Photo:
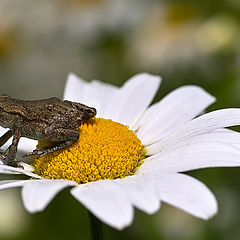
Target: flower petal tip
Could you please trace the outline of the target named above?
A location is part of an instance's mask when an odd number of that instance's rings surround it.
[[[133,76],[133,78],[144,79],[144,80],[155,81],[159,84],[161,83],[162,79],[162,77],[158,75],[154,75],[144,72],[143,73],[139,73]]]
[[[207,213],[206,213],[205,217],[202,217],[202,219],[207,220],[209,220],[214,217],[218,214],[218,204],[216,199],[214,196],[214,199],[212,203],[212,208],[208,210],[210,211]]]

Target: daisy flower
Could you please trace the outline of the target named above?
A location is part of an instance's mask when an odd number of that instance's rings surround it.
[[[0,182],[0,189],[22,187],[22,197],[25,208],[31,213],[43,211],[58,192],[70,186],[70,193],[94,215],[103,222],[119,230],[129,226],[133,220],[135,207],[148,214],[152,214],[159,210],[161,202],[165,202],[183,210],[199,218],[208,219],[217,213],[217,203],[215,197],[205,185],[192,177],[181,172],[208,167],[240,166],[240,133],[225,128],[240,124],[240,109],[225,109],[212,112],[199,116],[216,99],[201,88],[196,86],[187,86],[181,87],[170,93],[160,101],[150,106],[161,82],[160,77],[144,73],[136,75],[129,80],[121,88],[95,80],[89,83],[84,81],[73,74],[69,74],[63,98],[97,108],[97,117],[82,124],[80,128],[80,139],[69,148],[51,153],[33,161],[32,165],[22,163],[24,169],[16,168],[0,164],[0,172],[4,174],[24,174],[30,177],[26,180],[5,180]],[[31,144],[31,140],[26,140],[21,149],[26,151]],[[38,147],[46,146],[47,142],[39,141]]]

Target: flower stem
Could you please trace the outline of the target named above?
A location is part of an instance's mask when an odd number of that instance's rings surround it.
[[[94,240],[103,240],[103,239],[102,222],[97,218],[89,211],[90,224],[91,230],[91,239]]]

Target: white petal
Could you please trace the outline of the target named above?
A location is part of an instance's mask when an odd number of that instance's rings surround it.
[[[155,186],[162,201],[179,208],[197,217],[204,219],[208,219],[216,214],[218,209],[217,206],[217,202],[214,196],[208,188],[204,184],[197,180],[189,176],[181,174],[165,174],[157,176],[152,176]]]
[[[2,180],[4,181],[0,181],[0,190],[8,189],[10,188],[21,187],[25,185],[25,184],[29,182],[33,181],[35,180]]]
[[[214,131],[203,134],[197,135],[188,140],[182,143],[184,144],[181,145],[185,145],[189,144],[189,142],[193,143],[202,142],[206,143],[209,142],[217,142],[228,143],[232,145],[239,146],[240,142],[240,133],[229,129],[227,129],[221,128],[223,129],[218,129]]]
[[[138,169],[136,174],[148,173],[165,172],[180,172],[203,168],[214,167],[225,167],[240,166],[240,149],[230,144],[222,142],[212,142],[195,142],[180,148],[174,151],[162,154],[160,153],[146,159],[144,163]]]
[[[32,152],[35,148],[36,150],[37,141],[35,140],[23,137],[20,140],[18,148],[18,150],[20,150],[24,152]]]
[[[240,109],[238,108],[233,108],[231,109],[223,109],[214,111],[203,115],[189,122],[189,123],[183,128],[188,129],[188,134],[192,136],[203,133],[208,132],[221,128],[226,127],[235,126],[240,124]]]
[[[139,209],[149,214],[152,214],[159,210],[160,206],[160,201],[156,191],[153,184],[149,181],[149,177],[141,175],[141,176],[134,175],[134,176],[127,177],[122,179],[116,179],[115,182],[125,191],[129,198],[132,204],[133,205]]]
[[[89,102],[89,106],[94,106],[97,110],[97,117],[102,118],[111,119],[113,114],[112,109],[112,108],[116,108],[116,107],[118,103],[114,101],[120,89],[112,85],[108,84],[95,80],[91,82],[91,85],[89,85],[89,92],[88,96],[90,97]]]
[[[240,141],[240,133],[231,130],[229,129],[221,128],[210,132],[209,132],[193,136],[191,138],[187,138],[178,143],[174,145],[174,147],[169,146],[169,149],[165,148],[160,149],[162,148],[157,149],[157,147],[160,142],[157,143],[150,146],[146,146],[145,148],[147,151],[149,156],[150,155],[158,154],[158,153],[162,154],[166,152],[170,152],[175,149],[178,148],[194,143],[201,142],[216,142],[231,143],[233,146],[235,143],[236,147]]]
[[[202,111],[215,101],[215,98],[209,94],[201,88],[196,86],[185,86],[177,89],[169,94],[159,102],[153,105],[146,111],[141,119],[137,125],[138,130],[137,135],[142,141],[144,145],[151,143],[152,139],[157,140],[161,139],[169,134],[168,133],[178,128],[201,113]]]
[[[112,109],[116,108],[117,104],[114,100],[116,95],[119,90],[120,89],[112,85],[95,80],[91,82],[87,82],[77,77],[75,74],[71,73],[68,77],[64,93],[64,99],[85,104],[89,106],[97,108],[97,117],[112,118]]]
[[[115,114],[113,120],[129,126],[133,129],[133,126],[136,122],[142,115],[153,99],[156,93],[161,82],[161,77],[152,75],[145,73],[141,73],[143,74],[138,74],[133,77],[129,80],[122,86],[121,91],[118,97],[118,104],[114,106],[112,110]]]
[[[80,78],[74,74],[72,73],[71,72],[68,76],[64,91],[64,95],[63,97],[64,99],[76,102],[80,102],[86,105],[88,88],[89,83]]]
[[[133,218],[133,209],[126,195],[122,189],[112,180],[101,180],[98,181],[80,185],[76,187],[71,190],[72,195],[78,200],[90,211],[103,222],[115,228],[120,230],[127,226],[132,222]]]
[[[6,131],[6,129],[0,126],[0,135],[3,135]]]
[[[65,188],[69,186],[71,186],[75,185],[74,183],[70,181],[60,180],[50,180],[44,179],[42,180],[36,180],[26,183],[23,187],[22,191],[22,195],[23,203],[26,209],[31,213],[33,213],[41,211],[45,209],[46,207],[57,194],[59,192]]]
[[[176,131],[172,131],[169,136],[153,144],[146,147],[147,151],[152,154],[162,151],[166,151],[170,152],[178,148],[193,137],[202,134],[216,130],[220,128],[226,127],[235,126],[240,124],[240,109],[224,109],[211,112],[194,119],[183,126],[183,127]]]

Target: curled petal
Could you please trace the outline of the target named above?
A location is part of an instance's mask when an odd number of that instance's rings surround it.
[[[23,174],[37,179],[42,178],[39,175],[35,174],[28,170],[32,169],[31,166],[25,163],[21,163],[20,161],[20,165],[25,169],[13,167],[6,165],[4,165],[0,160],[0,173],[5,174]]]

